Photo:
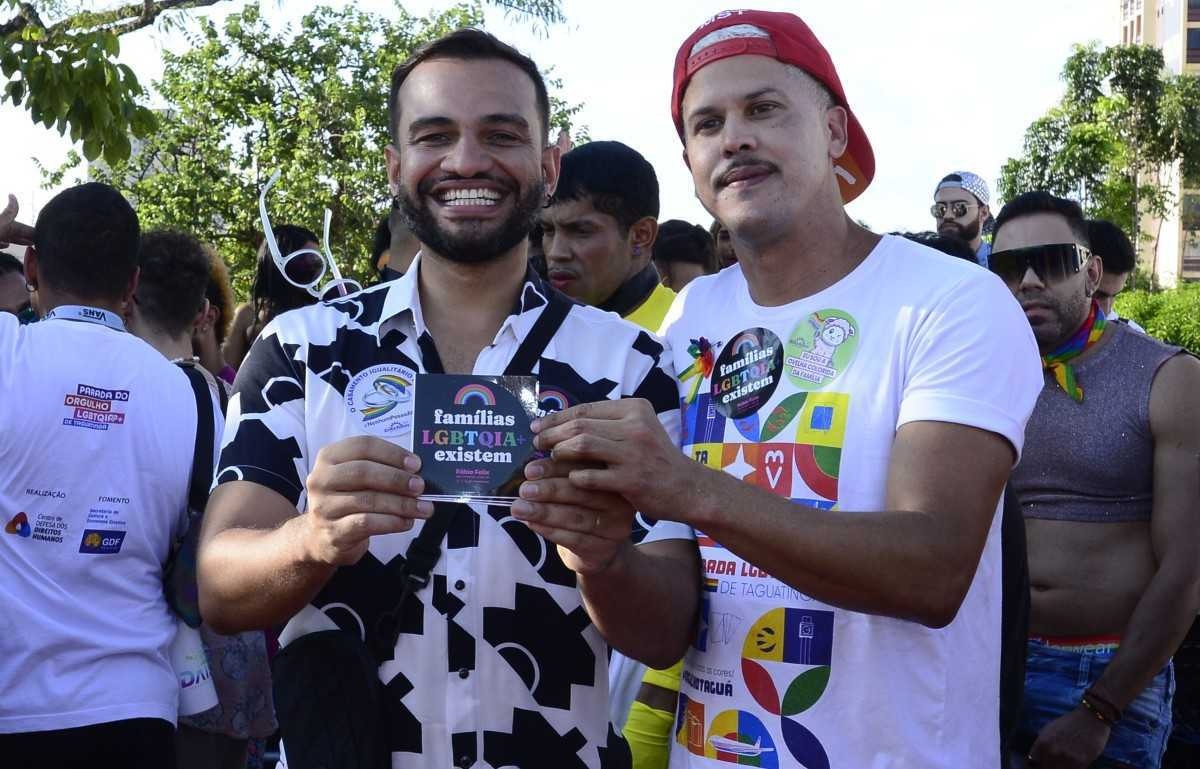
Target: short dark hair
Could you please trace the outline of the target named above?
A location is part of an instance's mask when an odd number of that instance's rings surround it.
[[[997,215],[993,231],[995,239],[1004,225],[1013,219],[1039,213],[1055,214],[1064,218],[1079,243],[1090,249],[1088,229],[1081,207],[1076,201],[1055,196],[1043,189],[1024,193],[1007,202]]]
[[[148,232],[142,236],[139,254],[140,273],[136,296],[138,312],[145,317],[149,324],[174,337],[188,330],[203,306],[210,277],[210,256],[200,241],[188,233],[176,230],[162,229]]]
[[[14,256],[6,252],[0,251],[0,275],[4,275],[10,273],[14,273],[23,274],[24,268],[23,263]]]
[[[1087,220],[1088,238],[1092,252],[1101,257],[1105,274],[1125,274],[1133,272],[1136,266],[1136,254],[1132,243],[1124,231],[1110,221],[1098,219]]]
[[[463,28],[450,33],[436,40],[425,43],[412,53],[409,58],[395,68],[392,74],[388,103],[389,117],[389,133],[394,144],[399,144],[398,127],[400,108],[398,101],[399,91],[404,81],[418,65],[426,61],[437,59],[479,60],[492,59],[507,61],[521,70],[530,78],[534,85],[542,128],[541,144],[548,142],[549,123],[549,98],[545,82],[537,66],[531,59],[487,32],[472,28]]]
[[[634,223],[645,217],[657,218],[659,211],[659,185],[653,166],[639,153],[621,142],[611,141],[594,141],[580,146],[563,155],[558,183],[549,205],[588,198],[596,209],[615,218],[623,232],[627,232]]]
[[[63,190],[41,209],[35,224],[33,239],[38,261],[38,278],[48,286],[86,300],[115,300],[123,296],[137,269],[140,229],[137,216],[131,205],[115,188],[102,183],[90,182]]]
[[[377,226],[374,233],[371,251],[372,264],[376,269],[380,269],[378,263],[381,256],[390,249],[392,237],[389,217],[384,217]]]
[[[542,280],[548,280],[548,267],[543,244],[544,230],[541,222],[537,221],[531,229],[528,240],[527,248],[528,264]]]
[[[928,247],[978,265],[977,255],[968,242],[954,236],[944,235],[931,231],[921,232],[901,232],[891,233]]]
[[[654,243],[652,252],[653,260],[670,263],[682,262],[702,265],[708,275],[716,271],[716,260],[715,245],[712,237],[704,227],[681,220],[666,220],[660,224],[657,238]]]

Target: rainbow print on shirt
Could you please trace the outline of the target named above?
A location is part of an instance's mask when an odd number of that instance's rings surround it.
[[[833,676],[834,611],[805,605],[787,594],[797,592],[731,554],[724,554],[719,543],[697,531],[705,565],[701,622],[694,648],[703,656],[685,668],[675,726],[675,739],[689,754],[725,763],[761,767],[801,766],[807,769],[830,769],[829,757],[820,739],[804,723],[825,695]],[[835,508],[839,499],[843,449],[846,443],[850,394],[821,390],[851,363],[860,337],[858,325],[845,313],[825,310],[789,336],[789,354],[811,368],[821,363],[821,381],[789,376],[759,409],[738,415],[722,415],[705,385],[696,398],[681,398],[683,450],[696,461],[799,504],[825,509]],[[704,656],[728,644],[741,643],[740,661],[726,674],[732,660],[716,665]],[[727,345],[744,354],[752,352],[760,337],[744,332],[734,336]],[[745,603],[722,596],[752,596],[778,603]],[[736,701],[722,702],[731,692],[738,692]]]
[[[738,432],[750,432],[757,442],[725,441],[728,427],[732,422],[716,412],[707,396],[702,396],[691,404],[681,401],[686,442],[683,448],[693,459],[710,468],[721,470],[780,496],[817,507],[830,508],[837,502],[842,447],[845,439],[849,396],[844,393],[822,392],[798,392],[787,397],[760,423],[757,417],[736,426]],[[794,425],[794,433],[785,432]]]

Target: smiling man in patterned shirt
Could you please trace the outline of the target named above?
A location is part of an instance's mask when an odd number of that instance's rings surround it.
[[[404,277],[346,298],[282,315],[265,329],[239,374],[200,556],[201,599],[206,620],[224,632],[284,622],[283,651],[326,629],[372,648],[382,690],[379,708],[321,692],[301,693],[297,713],[313,733],[329,730],[339,711],[362,712],[385,733],[385,757],[371,766],[619,769],[629,765],[629,750],[607,721],[607,645],[650,664],[665,665],[680,657],[697,603],[685,599],[698,579],[696,549],[685,526],[645,521],[618,495],[580,491],[566,480],[575,466],[551,458],[531,465],[519,501],[509,508],[456,505],[430,584],[403,604],[395,643],[380,644],[380,623],[402,590],[395,573],[414,537],[447,509],[417,499],[424,489],[419,460],[399,446],[412,426],[387,414],[364,418],[361,401],[386,376],[412,377],[421,372],[496,375],[526,358],[539,379],[543,409],[631,396],[648,400],[667,433],[678,434],[678,412],[668,356],[659,341],[616,316],[575,304],[540,280],[527,266],[526,243],[534,216],[557,180],[559,149],[547,143],[548,99],[535,63],[484,32],[461,30],[423,48],[393,74],[391,97],[392,144],[386,152],[392,191],[423,248]],[[289,740],[286,716],[281,712],[286,754],[293,769],[318,763]],[[549,314],[560,312],[561,324],[549,339],[534,343]]]

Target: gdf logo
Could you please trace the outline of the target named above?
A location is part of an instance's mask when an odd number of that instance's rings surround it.
[[[84,530],[78,552],[89,554],[114,554],[119,552],[127,532],[121,531],[91,530]]]

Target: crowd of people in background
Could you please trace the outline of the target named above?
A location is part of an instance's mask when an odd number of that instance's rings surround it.
[[[879,236],[852,222],[843,209],[875,176],[874,157],[828,55],[803,21],[787,13],[719,13],[683,42],[675,63],[672,114],[708,222],[662,220],[656,168],[622,141],[550,142],[546,88],[535,63],[487,33],[463,29],[422,47],[392,75],[387,196],[369,256],[374,279],[365,290],[343,279],[314,223],[270,224],[267,181],[252,292],[239,303],[223,255],[181,229],[142,230],[132,204],[113,188],[92,182],[61,191],[25,226],[13,198],[0,217],[0,241],[24,255],[0,254],[0,670],[0,751],[13,766],[258,767],[277,757],[288,767],[710,767],[753,760],[775,767],[1147,768],[1200,766],[1200,361],[1151,337],[1113,307],[1138,263],[1128,235],[1111,222],[1086,219],[1078,203],[1032,189],[999,206],[979,174],[930,172],[930,227]],[[533,374],[556,399],[533,428],[545,457],[530,464],[513,508],[427,502],[417,457],[355,410],[355,392],[376,376]]]

